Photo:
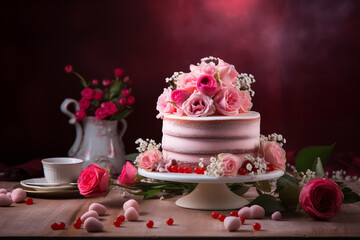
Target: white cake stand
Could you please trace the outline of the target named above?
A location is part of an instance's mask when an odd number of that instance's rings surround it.
[[[252,182],[277,179],[285,173],[279,170],[260,175],[249,176],[249,175],[234,177],[212,177],[193,173],[189,174],[177,173],[171,173],[149,172],[139,168],[137,173],[145,177],[161,180],[179,182],[199,183],[197,186],[192,192],[177,200],[176,205],[183,208],[203,210],[223,210],[238,209],[249,203],[249,201],[242,197],[235,194],[227,187],[226,183],[233,183]]]

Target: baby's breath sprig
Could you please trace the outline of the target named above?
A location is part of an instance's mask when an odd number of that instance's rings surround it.
[[[219,61],[219,58],[214,57],[212,56],[208,56],[210,57],[205,57],[200,60],[203,61],[214,66],[218,65]],[[196,64],[199,65],[200,65],[200,63]]]
[[[308,169],[307,169],[305,173],[301,172],[299,174],[301,178],[301,181],[299,183],[300,186],[302,187],[306,185],[310,180],[314,179],[316,174],[315,173],[315,172]]]
[[[249,163],[247,163],[245,167],[250,173],[249,173],[250,175],[261,174],[265,174],[268,169],[268,162],[266,162],[264,158],[256,157],[254,157],[250,155],[247,155],[246,154],[245,159],[249,161]],[[256,172],[254,171],[256,169]],[[254,168],[254,170],[252,169]]]
[[[177,86],[177,79],[180,75],[184,73],[185,72],[181,72],[182,71],[178,72],[174,72],[172,76],[168,78],[165,79],[166,83],[168,84],[170,89],[173,90],[175,90]]]
[[[139,147],[135,148],[139,151],[138,152],[142,153],[149,149],[155,149],[159,150],[161,146],[160,142],[158,145],[153,139],[148,139],[144,140],[141,138],[140,138],[135,141],[136,144],[139,144]]]
[[[251,97],[254,97],[255,93],[251,88],[251,84],[255,82],[257,82],[252,74],[241,73],[237,78],[236,84],[239,89],[243,91],[248,91]]]
[[[209,176],[218,177],[222,177],[224,173],[224,168],[223,164],[222,164],[220,159],[216,157],[211,157],[210,159],[210,163],[206,168],[206,172],[205,170],[204,175]],[[203,159],[200,159],[199,165],[200,167],[204,167]]]
[[[270,134],[267,136],[261,134],[260,137],[260,141],[275,141],[279,143],[281,147],[282,146],[286,143],[286,139],[284,138],[282,134],[272,133],[274,134]]]

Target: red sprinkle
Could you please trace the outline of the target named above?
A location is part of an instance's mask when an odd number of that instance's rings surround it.
[[[168,224],[166,225],[173,225],[174,221],[173,218],[169,218],[166,223]]]
[[[239,211],[235,211],[235,210],[231,212],[230,215],[231,216],[239,217],[238,212]]]
[[[117,219],[118,220],[115,220],[113,224],[114,224],[115,227],[120,227],[120,226],[122,222],[123,221],[121,221]]]
[[[260,223],[256,222],[253,224],[253,228],[255,231],[259,231],[261,228],[261,227]]]
[[[184,173],[192,173],[190,168],[188,167],[184,167]]]
[[[59,227],[59,229],[65,229],[65,225],[66,226],[64,222],[60,222]]]
[[[73,223],[75,224],[73,225],[75,229],[80,229],[80,228],[82,224],[79,222],[75,222],[77,223]]]
[[[178,172],[178,166],[174,165],[170,167],[172,173],[173,172]]]
[[[148,228],[152,228],[154,226],[154,222],[151,220],[149,220],[146,224],[146,225]]]
[[[238,171],[239,175],[246,175],[248,171],[246,171],[248,170],[244,168],[240,168]]]
[[[184,169],[182,167],[178,167],[178,173],[184,173]]]
[[[217,219],[219,218],[219,213],[218,212],[214,212],[211,214],[212,218]]]
[[[25,204],[28,205],[32,205],[33,203],[33,199],[32,198],[28,198],[25,200]]]
[[[218,219],[219,219],[220,222],[223,222],[226,217],[226,215],[222,214],[221,214]]]
[[[269,172],[274,171],[274,166],[270,164],[267,166],[267,171]]]
[[[241,223],[244,224],[245,220],[246,219],[242,216],[240,216]]]

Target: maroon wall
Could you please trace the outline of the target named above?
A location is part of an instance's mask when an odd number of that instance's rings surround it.
[[[20,162],[39,157],[66,155],[74,139],[75,129],[67,123],[68,118],[60,112],[59,107],[63,99],[70,97],[79,99],[81,86],[77,78],[64,73],[63,69],[66,64],[70,64],[87,79],[111,77],[114,67],[123,67],[132,78],[137,110],[128,118],[129,128],[124,139],[128,153],[136,151],[134,141],[139,137],[161,140],[161,120],[157,120],[155,107],[157,98],[165,86],[165,78],[171,76],[174,71],[189,71],[189,65],[209,55],[217,56],[234,65],[239,72],[252,73],[258,81],[252,86],[256,92],[253,109],[262,114],[262,133],[283,133],[288,141],[285,149],[297,149],[309,145],[321,145],[337,143],[336,151],[358,151],[360,130],[360,102],[358,92],[360,85],[360,2],[344,0],[334,1],[263,1],[199,0],[129,1],[9,1],[1,3],[1,116],[1,161],[9,163]]]

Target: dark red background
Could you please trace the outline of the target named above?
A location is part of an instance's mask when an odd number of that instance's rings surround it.
[[[360,85],[360,2],[347,0],[329,1],[295,1],[275,0],[263,1],[199,0],[129,1],[9,1],[1,3],[1,124],[1,162],[10,164],[22,162],[35,158],[66,155],[75,137],[75,129],[68,124],[68,117],[61,113],[59,107],[64,98],[80,98],[81,84],[75,76],[64,73],[64,65],[70,64],[87,79],[111,77],[114,67],[123,67],[132,78],[136,104],[135,112],[127,119],[129,127],[124,140],[127,152],[135,152],[135,140],[139,137],[149,137],[161,142],[161,120],[156,120],[156,100],[166,86],[165,78],[171,76],[174,71],[189,71],[189,65],[207,56],[217,56],[234,65],[239,72],[252,73],[257,81],[253,86],[255,93],[253,110],[260,112],[262,116],[261,129],[263,134],[282,133],[289,142],[284,146],[288,150],[294,150],[311,145],[328,145],[336,143],[335,151],[358,152],[360,140],[360,102],[358,94]]]

